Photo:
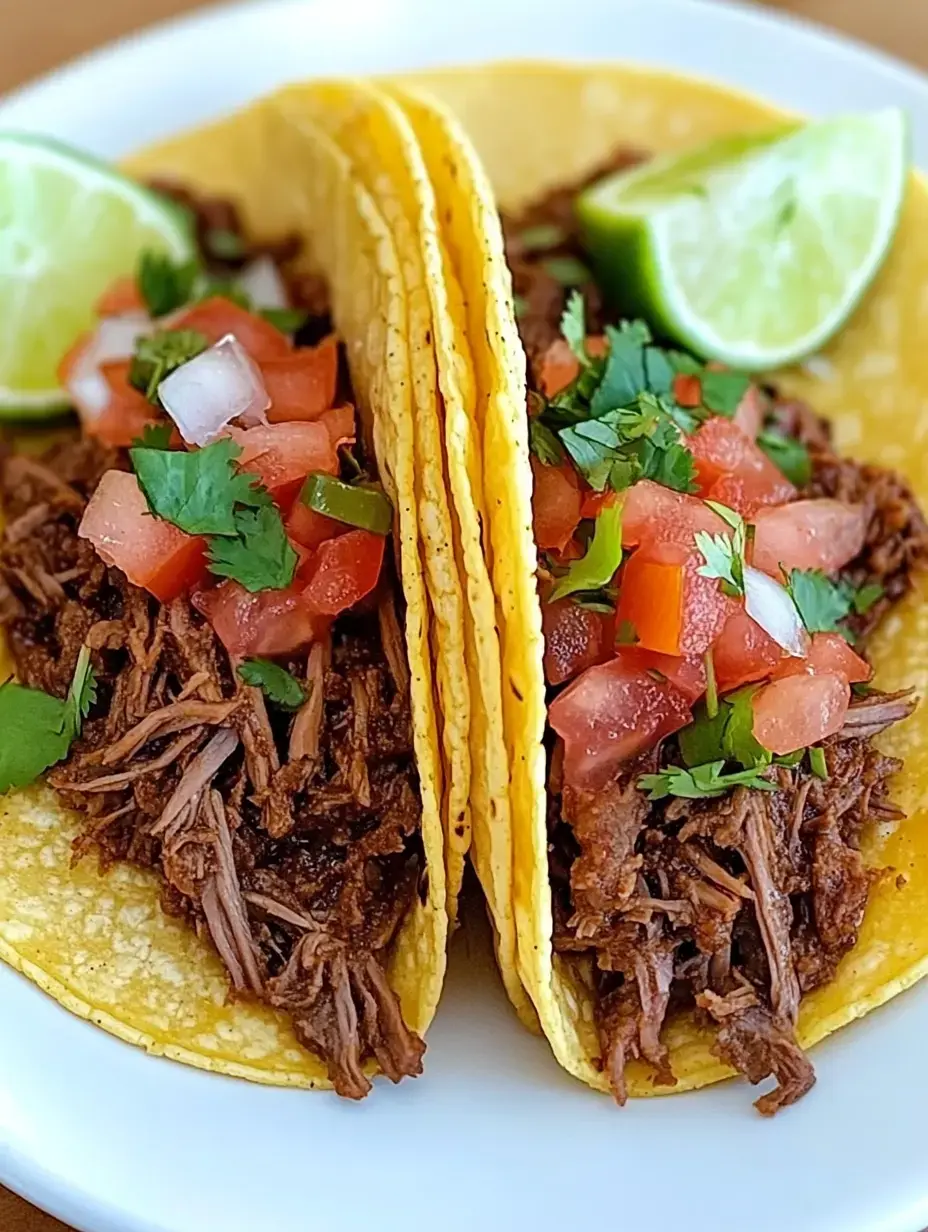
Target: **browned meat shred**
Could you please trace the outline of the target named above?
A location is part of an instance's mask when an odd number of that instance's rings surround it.
[[[323,1057],[337,1091],[357,1099],[371,1088],[363,1064],[373,1058],[392,1081],[421,1072],[424,1044],[406,1025],[383,969],[384,956],[416,894],[422,867],[419,794],[412,747],[408,675],[390,587],[380,597],[381,614],[345,615],[334,624],[331,638],[288,666],[312,687],[306,705],[295,718],[269,712],[261,692],[240,685],[222,645],[185,598],[161,605],[106,565],[76,532],[85,503],[104,471],[126,460],[88,440],[66,440],[42,458],[0,457],[0,499],[7,521],[0,545],[0,604],[17,672],[23,683],[64,697],[82,644],[91,647],[99,697],[70,756],[49,775],[64,804],[80,810],[85,824],[75,846],[75,860],[95,852],[103,865],[125,859],[161,872],[164,908],[204,929],[226,965],[235,995],[264,998],[290,1015],[299,1040]]]
[[[650,1061],[658,1084],[675,1082],[659,1033],[668,1014],[689,1007],[715,1026],[717,1055],[756,1083],[773,1076],[778,1085],[756,1103],[766,1116],[798,1100],[814,1083],[814,1072],[793,1034],[801,996],[833,978],[839,961],[855,944],[876,873],[865,866],[859,848],[861,831],[869,824],[902,818],[889,796],[889,781],[902,764],[873,748],[872,737],[911,714],[916,702],[911,691],[854,697],[842,732],[823,743],[828,775],[823,781],[804,768],[778,768],[772,794],[739,789],[721,799],[648,802],[635,783],[654,764],[633,763],[599,793],[582,792],[561,784],[559,744],[551,747],[548,792],[549,870],[553,899],[555,951],[592,959],[602,1066],[618,1103],[626,1099],[625,1066],[632,1056]],[[928,526],[906,481],[892,472],[836,455],[828,424],[803,404],[779,398],[770,390],[770,417],[777,427],[807,444],[813,476],[801,496],[835,498],[865,506],[869,520],[864,548],[843,574],[853,585],[877,584],[884,590],[876,605],[850,620],[853,633],[863,639],[912,585],[912,573],[928,564]],[[546,266],[551,255],[584,259],[572,206],[578,189],[608,172],[640,161],[639,153],[621,149],[582,183],[563,186],[503,225],[521,335],[528,357],[530,385],[538,383],[542,358],[560,334],[560,320],[569,291]],[[582,285],[589,333],[599,333],[610,316],[594,284]],[[554,247],[534,247],[533,230],[557,228]],[[666,765],[677,756],[672,742],[658,753]]]

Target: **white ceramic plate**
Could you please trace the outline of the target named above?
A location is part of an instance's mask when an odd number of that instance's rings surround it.
[[[523,1033],[504,1003],[484,949],[467,936],[457,940],[449,985],[429,1044],[427,1078],[393,1089],[381,1087],[359,1108],[328,1096],[260,1088],[152,1059],[73,1018],[8,969],[0,969],[0,1181],[87,1232],[419,1232],[640,1228],[661,1232],[912,1232],[928,1224],[928,1157],[923,1140],[928,1093],[928,981],[815,1050],[819,1085],[800,1105],[768,1123],[752,1111],[750,1088],[740,1083],[668,1099],[632,1102],[623,1112],[562,1074],[541,1042]],[[918,161],[928,166],[928,81],[886,59],[788,20],[755,11],[686,0],[278,0],[210,11],[126,41],[38,83],[0,104],[0,125],[45,131],[110,156],[228,109],[285,80],[321,73],[385,69],[523,55],[618,58],[656,63],[718,78],[811,114],[900,103],[912,113]]]

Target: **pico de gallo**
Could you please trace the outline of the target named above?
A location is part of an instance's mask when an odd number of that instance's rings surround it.
[[[661,344],[642,320],[621,320],[605,305],[575,223],[574,202],[583,186],[561,187],[504,226],[517,318],[529,363],[528,417],[548,714],[549,866],[556,952],[592,962],[602,1068],[619,1103],[626,1098],[625,1065],[632,1056],[649,1061],[658,1084],[676,1082],[660,1031],[674,1010],[693,1010],[715,1029],[717,1055],[756,1082],[773,1075],[778,1085],[756,1103],[767,1115],[800,1098],[814,1083],[813,1068],[795,1040],[800,996],[830,980],[841,957],[854,946],[875,873],[863,865],[858,842],[866,824],[900,816],[887,793],[899,761],[880,755],[871,738],[914,710],[912,691],[886,696],[871,685],[865,638],[928,559],[928,529],[910,491],[900,477],[835,455],[826,423],[762,381]]]
[[[80,435],[67,435],[41,458],[9,453],[0,460],[0,490],[6,521],[0,548],[0,615],[19,678],[0,687],[0,792],[24,786],[46,771],[64,803],[83,815],[74,855],[131,861],[159,872],[165,910],[187,919],[214,942],[236,995],[256,997],[288,1013],[300,1043],[324,1059],[336,1091],[358,1099],[371,1088],[363,1064],[372,1056],[392,1081],[421,1072],[424,1043],[407,1025],[384,970],[386,955],[425,875],[401,598],[392,561],[393,510],[359,435],[348,377],[319,280],[287,280],[273,252],[248,249],[231,205],[183,198],[197,216],[202,256],[183,265],[152,252],[100,299],[98,323],[61,360],[60,377],[80,420]],[[210,252],[210,236],[221,236],[223,261]]]

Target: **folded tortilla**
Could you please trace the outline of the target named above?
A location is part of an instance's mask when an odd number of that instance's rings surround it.
[[[381,480],[397,512],[399,573],[406,603],[405,628],[411,677],[413,733],[422,805],[421,831],[428,875],[390,951],[387,973],[409,1028],[423,1034],[433,1017],[443,981],[448,927],[441,814],[442,774],[430,655],[431,626],[420,556],[412,399],[415,342],[408,335],[408,296],[397,249],[382,216],[341,150],[312,123],[295,124],[273,97],[216,124],[183,135],[127,159],[126,170],[135,177],[173,179],[197,193],[218,195],[236,202],[248,235],[258,241],[300,235],[299,268],[323,273],[329,283],[334,321],[346,345],[361,426],[374,445]],[[101,873],[91,858],[72,865],[72,841],[79,831],[78,818],[62,809],[50,789],[35,787],[0,799],[0,956],[69,1009],[124,1040],[187,1064],[264,1083],[329,1088],[324,1062],[299,1045],[286,1018],[266,1006],[231,999],[225,970],[215,952],[187,925],[161,912],[158,879],[124,863]],[[0,662],[0,679],[10,666]]]
[[[707,83],[640,68],[521,63],[412,74],[385,84],[415,129],[435,194],[447,258],[463,292],[475,377],[474,418],[482,445],[485,504],[489,514],[486,542],[496,597],[503,670],[502,713],[511,768],[510,823],[475,832],[477,858],[493,865],[512,853],[512,904],[517,946],[516,969],[559,1061],[570,1072],[598,1089],[609,1089],[600,1068],[592,993],[580,967],[553,954],[551,893],[548,879],[544,735],[546,717],[541,618],[536,590],[524,357],[517,329],[497,207],[514,213],[558,184],[578,182],[620,145],[660,153],[780,123],[784,115],[763,103]],[[833,422],[838,449],[904,473],[923,505],[928,504],[928,456],[920,445],[928,430],[928,356],[922,342],[928,322],[928,191],[921,177],[912,176],[895,245],[871,293],[814,368],[784,371],[774,377],[784,393],[806,399]],[[862,852],[871,865],[893,869],[873,890],[857,946],[842,960],[835,980],[802,999],[797,1038],[806,1047],[893,997],[928,971],[928,710],[925,706],[883,738],[884,751],[907,758],[893,794],[908,816],[904,822],[870,830]],[[877,685],[887,691],[911,685],[924,697],[928,686],[928,584],[890,613],[868,645]],[[678,1084],[655,1088],[648,1065],[633,1061],[626,1072],[631,1095],[659,1094],[702,1086],[732,1073],[710,1053],[711,1035],[689,1014],[671,1020],[664,1035]],[[515,973],[503,972],[509,988]]]

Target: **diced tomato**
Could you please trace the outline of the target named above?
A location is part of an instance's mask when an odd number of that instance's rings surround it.
[[[136,278],[130,274],[116,279],[99,298],[94,305],[95,312],[101,317],[117,315],[128,312],[145,311],[146,305],[141,295]]]
[[[84,430],[112,447],[127,447],[136,439],[141,437],[146,426],[165,422],[164,418],[144,395],[129,384],[130,361],[116,361],[101,365],[100,371],[109,388],[110,396],[108,404],[104,411],[89,422],[84,422]],[[172,441],[179,440],[178,434],[173,430]]]
[[[616,655],[628,664],[659,674],[667,679],[690,704],[698,700],[706,690],[707,681],[704,658],[694,656],[672,656],[645,649],[641,645],[619,647]]]
[[[673,392],[676,402],[682,407],[694,409],[701,405],[702,395],[700,378],[695,374],[678,373],[674,378],[673,387]]]
[[[620,764],[691,721],[691,712],[685,698],[669,681],[657,679],[649,670],[618,657],[605,664],[590,668],[570,684],[549,707],[548,716],[551,726],[564,741],[565,752],[564,767],[565,780],[572,786],[594,790],[602,788],[614,775]]]
[[[544,396],[550,398],[571,384],[579,372],[579,363],[564,338],[559,337],[549,346],[542,359],[539,375],[540,390]]]
[[[781,660],[783,653],[778,644],[738,605],[727,621],[712,649],[717,686],[720,693],[733,690],[744,684],[770,676]]]
[[[641,480],[624,493],[622,526],[623,546],[658,542],[675,544],[691,549],[696,531],[705,531],[711,534],[730,534],[730,529],[722,518],[697,497],[677,492],[649,480]]]
[[[207,618],[232,658],[284,655],[299,650],[323,634],[328,626],[328,621],[310,613],[302,601],[299,586],[276,590],[267,590],[251,593],[236,581],[229,579],[212,588],[195,592],[192,597],[193,604]]]
[[[310,508],[297,498],[293,504],[286,522],[287,536],[297,544],[314,551],[325,541],[348,532],[350,528],[347,524],[322,514]]]
[[[59,363],[57,374],[59,383],[67,390],[80,418],[84,431],[113,447],[124,447],[140,436],[145,426],[163,420],[145,395],[130,385],[128,379],[130,364],[127,359],[98,364],[99,378],[92,378],[91,390],[92,398],[86,402],[81,395],[82,385],[88,374],[84,372],[79,380],[74,379],[85,359],[89,348],[94,345],[96,336],[94,332],[81,335]]]
[[[570,539],[580,520],[582,500],[578,475],[572,465],[566,462],[558,466],[546,466],[533,456],[531,460],[534,479],[533,506],[535,538],[537,546],[543,549],[562,550]]]
[[[324,424],[328,430],[333,447],[337,450],[342,445],[353,444],[356,438],[355,408],[349,404],[343,404],[328,409],[319,417],[319,422]]]
[[[713,416],[689,438],[688,445],[695,459],[697,477],[703,497],[725,504],[746,516],[763,506],[778,505],[795,498],[796,490],[775,465],[735,422],[721,416]]]
[[[280,358],[265,361],[260,365],[263,381],[271,402],[267,415],[269,422],[275,423],[318,419],[324,410],[332,406],[335,398],[338,360],[337,340],[333,334],[314,347],[299,348]]]
[[[755,694],[752,702],[754,714],[753,733],[760,744],[774,754],[784,755],[818,742],[840,730],[844,722],[850,699],[850,687],[845,678],[832,671],[815,675],[801,674],[788,676],[765,685]]]
[[[104,562],[122,570],[133,584],[146,589],[162,602],[170,601],[202,578],[206,570],[206,544],[202,538],[188,535],[172,524],[152,515],[134,474],[113,470],[104,474],[84,512],[78,534],[90,541]]]
[[[291,342],[282,332],[265,320],[224,297],[214,296],[190,307],[172,322],[172,328],[196,330],[205,336],[210,344],[214,344],[227,334],[232,334],[259,365],[287,357],[293,350]]]
[[[306,583],[301,594],[304,604],[310,612],[317,615],[334,616],[356,604],[376,587],[381,570],[387,537],[357,528],[336,538],[325,541],[304,571]]]
[[[591,666],[605,662],[614,656],[615,622],[614,614],[591,610],[567,598],[542,605],[542,613],[545,642],[544,666],[547,682],[552,685],[559,685]]]
[[[549,399],[567,387],[579,375],[579,362],[572,352],[566,339],[558,337],[548,348],[543,357],[539,377],[541,392]],[[591,335],[586,338],[586,347],[588,354],[595,357],[602,356],[608,348],[607,339],[602,335]]]
[[[298,494],[304,479],[311,472],[319,471],[331,474],[338,473],[338,457],[326,422],[319,421],[268,425],[245,429],[228,428],[228,433],[244,451],[238,460],[240,468],[256,475],[282,509],[288,509]]]
[[[626,621],[630,623],[642,648],[670,655],[702,655],[719,635],[734,608],[733,600],[722,594],[718,580],[704,577],[698,571],[705,562],[697,551],[674,544],[654,543],[637,549],[624,566],[617,615],[619,625]]]
[[[752,382],[735,411],[734,422],[753,442],[760,432],[763,425],[765,410],[764,398],[758,386]]]
[[[597,492],[592,490],[584,491],[581,508],[581,519],[595,519],[604,508],[611,507],[618,499],[618,494],[608,489],[602,492]]]
[[[817,675],[828,672],[842,676],[850,684],[864,682],[870,679],[872,672],[870,665],[855,652],[844,638],[835,633],[815,633],[812,638],[808,656],[804,658],[789,657],[784,659],[774,674],[774,680],[794,675]]]
[[[777,579],[781,577],[781,564],[787,572],[792,569],[820,569],[828,573],[836,572],[862,551],[867,528],[867,515],[864,507],[826,498],[795,501],[780,508],[759,510],[756,516],[752,564]]]

